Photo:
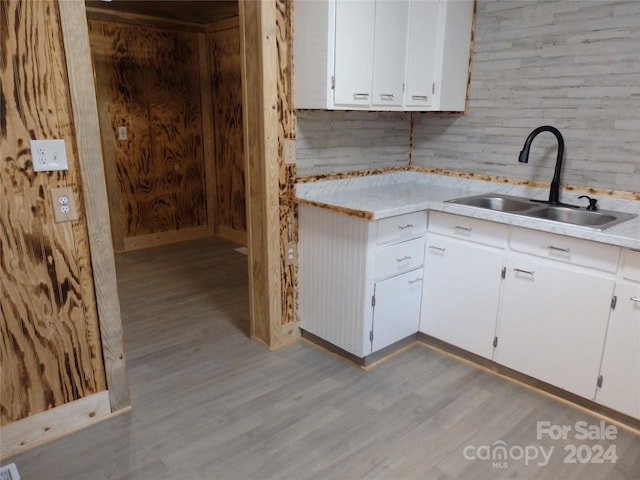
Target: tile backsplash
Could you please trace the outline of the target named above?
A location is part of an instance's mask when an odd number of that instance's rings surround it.
[[[528,133],[539,125],[551,124],[562,132],[566,144],[562,183],[636,192],[640,189],[640,1],[588,0],[571,1],[561,0],[478,0],[468,114],[464,115],[414,114],[412,165],[546,182],[551,181],[557,153],[555,137],[545,132],[533,142],[529,164],[519,164],[517,158]],[[406,165],[409,157],[411,113],[397,113],[300,111],[298,115],[298,176]]]

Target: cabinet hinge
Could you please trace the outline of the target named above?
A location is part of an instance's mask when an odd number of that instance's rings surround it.
[[[614,295],[611,300],[611,304],[610,305],[612,310],[616,308],[617,302],[617,296]]]
[[[504,279],[506,278],[506,267],[503,267],[501,273],[501,278]]]
[[[597,381],[597,386],[598,388],[602,388],[603,382],[603,376],[601,375],[599,375]]]
[[[335,90],[335,76],[332,76],[331,79],[331,89],[334,90]]]
[[[372,296],[371,301],[371,306],[374,307],[375,307],[376,299],[375,300],[375,296],[376,295]]]
[[[373,343],[374,334],[372,329],[370,332],[369,338],[371,343],[372,341]]]
[[[498,338],[499,337],[495,336],[493,342],[493,347],[496,348],[498,344]]]

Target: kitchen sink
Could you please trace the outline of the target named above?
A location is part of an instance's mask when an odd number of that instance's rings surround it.
[[[601,210],[592,211],[577,207],[542,204],[523,198],[493,193],[485,194],[448,200],[447,203],[451,203],[531,217],[601,230],[638,216],[630,213]]]
[[[555,206],[550,206],[537,209],[528,213],[527,216],[577,225],[603,229],[613,225],[627,220],[636,216],[636,215],[620,212],[611,212],[602,210],[596,211],[591,211]]]
[[[470,206],[505,212],[522,212],[538,206],[540,206],[526,199],[498,194],[488,194],[484,195],[479,195],[450,200],[447,202]]]

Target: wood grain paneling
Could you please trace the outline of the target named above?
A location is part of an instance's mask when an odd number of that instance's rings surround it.
[[[0,217],[0,368],[2,375],[0,390],[0,424],[4,425],[104,390],[106,386],[94,290],[73,120],[57,3],[52,1],[21,2],[11,0],[0,2],[0,65],[2,84],[0,95],[1,118]],[[59,138],[65,140],[69,166],[69,171],[33,173],[29,142],[33,138]],[[61,186],[72,187],[80,219],[76,222],[53,224],[48,189]]]
[[[111,211],[112,216],[119,214],[124,239],[207,225],[206,192],[200,90],[200,69],[197,34],[192,33],[90,20],[89,25],[96,70],[104,74],[96,78],[100,110],[110,112],[101,114],[101,119],[109,118],[109,125],[101,124],[103,135],[110,135],[116,140],[103,143],[104,156],[107,170],[115,171],[117,185],[109,185],[109,189],[117,191],[119,211]],[[127,127],[127,140],[121,140],[118,136],[118,126]],[[114,244],[121,244],[120,239],[114,239]],[[118,226],[118,218],[111,222]],[[158,236],[160,242],[167,236]]]
[[[207,35],[210,56],[212,101],[214,116],[216,206],[217,233],[221,236],[233,240],[246,235],[246,218],[242,118],[242,91],[241,76],[240,35],[238,23],[225,22],[220,29],[211,28]]]
[[[285,141],[296,138],[296,114],[293,104],[292,86],[293,56],[292,52],[293,42],[293,34],[292,30],[293,20],[293,2],[285,0],[276,0],[276,43],[278,54],[278,141],[280,225],[280,256],[282,265],[281,276],[282,333],[281,337],[285,343],[299,337],[297,325],[298,291],[297,285],[298,268],[296,264],[287,265],[285,261],[285,250],[288,242],[298,242],[298,224],[297,205],[293,200],[295,179],[297,175],[297,168],[295,164],[284,164],[284,147]]]

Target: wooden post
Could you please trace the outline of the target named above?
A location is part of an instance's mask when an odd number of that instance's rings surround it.
[[[278,63],[276,43],[276,1],[239,1],[240,17],[243,82],[245,179],[247,198],[247,219],[251,333],[252,337],[272,348],[280,345],[281,301],[281,276],[279,222],[279,183],[277,91]]]
[[[84,2],[73,2],[59,1],[60,18],[64,43],[75,128],[86,211],[97,306],[111,412],[130,406],[130,400],[122,334],[122,326],[116,280],[115,266],[109,220],[109,214],[99,129],[96,96],[85,7]]]

